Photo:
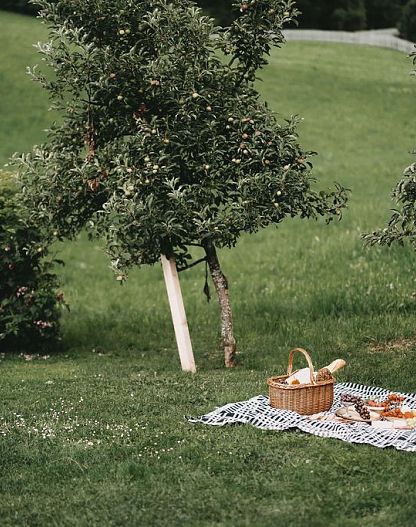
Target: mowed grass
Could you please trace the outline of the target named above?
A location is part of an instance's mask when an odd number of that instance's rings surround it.
[[[160,267],[134,270],[124,287],[114,281],[98,243],[88,243],[83,237],[56,249],[67,264],[60,272],[71,313],[63,315],[63,348],[48,359],[27,360],[14,354],[1,359],[0,484],[0,516],[2,525],[82,526],[87,525],[215,526],[414,526],[416,458],[413,454],[313,437],[297,432],[265,432],[246,426],[213,428],[188,424],[184,415],[199,415],[223,404],[266,392],[265,378],[285,370],[290,347],[305,346],[319,367],[340,356],[349,363],[338,379],[388,387],[395,390],[415,391],[415,255],[407,248],[364,250],[359,234],[382,225],[388,217],[389,193],[404,168],[412,159],[409,153],[416,142],[413,124],[416,83],[407,75],[412,65],[405,55],[381,49],[311,43],[291,43],[272,55],[270,66],[263,73],[262,93],[282,117],[298,112],[304,119],[299,129],[304,147],[318,152],[314,170],[321,187],[330,187],[335,179],[352,190],[350,205],[341,223],[290,221],[278,228],[243,237],[236,249],[219,253],[230,282],[241,366],[230,372],[223,369],[219,348],[218,311],[215,301],[208,305],[202,294],[204,270],[198,267],[182,275],[181,279],[198,368],[196,376],[181,374]],[[37,62],[29,45],[45,35],[37,21],[0,12],[1,91],[10,99],[2,111],[0,130],[3,160],[15,150],[29,149],[39,138],[39,128],[46,126],[48,101],[24,75],[24,65]],[[21,97],[11,97],[14,89],[34,103],[22,108]]]
[[[0,87],[1,91],[0,104],[0,114],[1,118],[0,127],[1,134],[0,151],[0,160],[6,160],[13,152],[25,150],[34,143],[38,144],[45,140],[46,135],[44,131],[50,124],[51,116],[48,112],[48,99],[41,89],[37,88],[26,73],[26,67],[31,67],[40,62],[40,57],[36,56],[36,51],[32,46],[38,42],[47,40],[47,30],[39,21],[35,21],[32,17],[16,15],[0,11]]]

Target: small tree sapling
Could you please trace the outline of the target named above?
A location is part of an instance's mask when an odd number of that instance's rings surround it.
[[[160,254],[175,258],[181,270],[192,266],[192,246],[202,247],[219,298],[221,317],[221,330],[226,366],[235,365],[236,347],[227,281],[219,263],[217,248],[234,247],[243,232],[253,233],[271,224],[277,225],[287,217],[339,217],[347,199],[343,187],[327,192],[313,190],[309,156],[298,144],[295,117],[282,123],[261,99],[254,84],[258,70],[267,64],[267,58],[273,46],[280,47],[284,41],[281,29],[297,15],[292,0],[243,0],[235,6],[237,18],[228,28],[218,28],[193,2],[186,0],[60,0],[52,2],[40,0],[41,16],[50,29],[50,42],[37,45],[44,61],[53,69],[54,75],[46,76],[35,69],[29,73],[48,90],[62,119],[51,127],[47,143],[20,157],[21,173],[26,185],[24,199],[34,204],[33,214],[49,233],[57,233],[57,238],[73,238],[84,226],[94,235],[104,238],[112,266],[119,280],[124,280],[128,268],[135,265],[154,264],[160,260]]]

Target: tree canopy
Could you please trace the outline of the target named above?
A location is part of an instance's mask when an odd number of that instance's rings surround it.
[[[281,124],[260,98],[253,85],[257,70],[264,65],[271,46],[283,43],[280,28],[293,17],[293,2],[273,0],[243,4],[237,21],[219,34],[214,34],[214,25],[191,2],[156,0],[143,2],[94,0],[87,5],[82,0],[42,2],[42,15],[51,28],[51,42],[39,45],[39,51],[56,74],[52,80],[34,70],[32,74],[49,92],[63,119],[51,127],[47,144],[35,148],[21,159],[27,199],[37,202],[32,214],[60,237],[72,237],[85,226],[105,238],[114,267],[119,273],[131,265],[156,263],[162,253],[175,253],[182,262],[190,257],[189,246],[210,237],[218,247],[233,246],[242,232],[253,232],[272,223],[278,224],[287,216],[339,215],[344,202],[344,192],[317,192],[312,189],[308,154],[299,147],[295,130],[296,118]],[[223,61],[218,52],[228,59]]]

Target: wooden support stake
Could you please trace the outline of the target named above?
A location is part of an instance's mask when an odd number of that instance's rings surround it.
[[[182,370],[195,373],[196,369],[192,347],[186,316],[175,259],[173,258],[168,259],[162,254],[161,259],[166,287],[170,306],[171,312]]]

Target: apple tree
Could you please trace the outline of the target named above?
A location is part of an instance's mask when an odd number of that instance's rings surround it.
[[[314,191],[309,154],[298,145],[295,117],[281,123],[260,97],[254,83],[259,69],[265,66],[272,46],[280,47],[284,41],[281,29],[297,15],[292,0],[244,0],[234,5],[237,17],[229,27],[219,28],[190,0],[59,0],[53,1],[40,0],[41,17],[50,29],[50,42],[38,44],[42,59],[53,71],[52,75],[34,69],[29,72],[48,92],[62,118],[51,126],[47,143],[36,147],[18,160],[25,187],[23,199],[32,204],[32,214],[50,237],[71,239],[82,229],[87,228],[91,235],[103,238],[117,278],[123,280],[129,267],[156,264],[162,254],[176,258],[180,270],[192,267],[192,247],[201,247],[218,295],[221,315],[221,330],[226,366],[234,366],[236,349],[227,280],[220,265],[216,249],[234,247],[242,233],[253,233],[271,224],[278,225],[286,218],[340,217],[347,193],[339,186],[329,191]]]

